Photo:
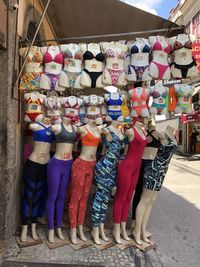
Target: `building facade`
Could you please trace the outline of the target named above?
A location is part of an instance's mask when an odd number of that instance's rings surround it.
[[[185,33],[195,35],[196,39],[195,43],[193,47],[193,54],[196,59],[198,67],[200,71],[200,0],[180,0],[176,7],[172,9],[170,13],[169,20],[178,24],[185,26]],[[193,122],[189,122],[185,124],[181,124],[180,126],[182,133],[182,152],[190,152],[190,135],[192,131],[192,128],[196,128],[200,134],[200,117],[198,115],[199,119]],[[193,97],[193,106],[196,113],[200,114],[200,75],[198,78],[190,81],[190,84],[194,85],[195,89]],[[200,142],[198,142],[196,152],[200,154]]]

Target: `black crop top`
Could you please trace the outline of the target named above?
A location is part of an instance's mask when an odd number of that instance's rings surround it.
[[[104,54],[102,52],[98,53],[95,57],[92,52],[88,51],[86,51],[83,56],[83,59],[86,60],[90,60],[95,59],[100,62],[103,62],[105,58]]]
[[[159,148],[160,146],[160,142],[157,138],[152,135],[152,131],[153,132],[156,130],[148,131],[147,129],[147,134],[148,132],[147,136],[151,136],[152,137],[152,141],[149,143],[148,143],[146,147],[150,147]]]
[[[61,130],[59,134],[55,135],[55,142],[58,143],[68,143],[72,144],[76,142],[77,136],[73,126],[72,125],[72,129],[73,131],[71,132],[67,131],[64,126],[65,125],[61,124]]]

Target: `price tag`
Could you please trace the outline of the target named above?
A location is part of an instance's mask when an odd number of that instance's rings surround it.
[[[97,64],[94,64],[94,63],[90,66],[94,69],[96,69],[97,68]]]
[[[118,106],[112,106],[112,109],[116,109],[114,110],[118,109]]]
[[[76,62],[74,61],[70,61],[70,66],[76,67],[74,66],[76,66]]]
[[[164,103],[163,99],[159,99],[158,103],[159,102],[160,103]]]
[[[164,54],[162,53],[160,53],[159,56],[160,58],[164,58]]]
[[[113,63],[112,66],[113,69],[119,69],[119,64],[117,63]]]
[[[54,64],[52,64],[51,67],[52,70],[56,70],[57,66]]]
[[[142,61],[144,58],[142,55],[138,55],[136,58],[138,61]]]
[[[182,52],[181,55],[181,57],[186,57],[187,55],[187,53],[186,52]]]
[[[38,105],[31,105],[31,110],[37,110]]]
[[[185,102],[189,102],[189,97],[185,96],[183,98],[184,103]]]
[[[95,159],[95,155],[93,154],[91,154],[90,157],[91,159]]]
[[[95,112],[96,111],[96,107],[95,106],[91,106],[90,108],[89,106],[89,111],[91,112]]]

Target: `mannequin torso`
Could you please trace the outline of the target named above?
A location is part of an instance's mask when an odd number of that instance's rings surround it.
[[[150,106],[150,110],[151,114],[157,114],[155,115],[162,114],[167,114],[166,97],[167,99],[168,92],[168,88],[163,86],[162,84],[156,84],[156,85],[151,87],[150,92],[151,90],[151,95],[153,98],[153,102],[151,108]]]
[[[147,103],[149,96],[149,90],[146,88],[139,87],[129,90],[130,101],[131,105],[131,116],[134,117],[148,117],[149,115],[148,106],[147,108]]]

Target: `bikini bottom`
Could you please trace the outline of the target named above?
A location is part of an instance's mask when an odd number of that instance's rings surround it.
[[[136,81],[142,81],[143,79],[143,75],[147,68],[148,70],[149,66],[150,65],[144,66],[139,66],[131,65],[132,64],[128,65],[128,74],[132,74],[133,73],[132,70],[135,72],[136,76]]]
[[[157,66],[158,70],[158,77],[156,77],[160,80],[162,80],[165,73],[170,67],[169,65],[165,65],[158,63],[154,61],[150,61],[152,62],[149,64],[153,64],[153,63]]]
[[[188,70],[194,66],[198,65],[197,64],[195,60],[193,60],[190,64],[186,65],[181,65],[174,62],[170,65],[174,65],[174,67],[180,70],[181,70],[181,72],[182,78],[186,78],[188,73]]]
[[[69,82],[69,86],[73,88],[78,77],[80,76],[81,72],[72,72],[64,70],[63,70],[66,74],[68,78]]]
[[[120,111],[107,111],[107,115],[111,117],[112,120],[116,120],[120,117],[122,116],[122,112]]]
[[[186,113],[186,114],[191,112],[192,111],[192,107],[190,103],[178,103],[177,106],[178,107],[182,109],[182,113]]]
[[[40,72],[32,72],[30,73],[25,73],[22,77],[20,82],[19,89],[21,91],[28,90],[32,91],[30,90],[36,90],[40,89],[40,83],[39,85],[41,74]]]
[[[43,116],[40,116],[43,114],[42,110],[41,112],[33,112],[35,113],[28,112],[24,113],[26,114],[24,115],[28,117],[28,120],[26,120],[26,118],[25,116],[25,121],[30,121],[29,120],[32,122],[37,122],[41,121]],[[40,120],[39,118],[40,117]]]
[[[153,107],[157,109],[157,115],[161,115],[162,112],[165,107],[166,109],[166,104],[162,103],[164,104],[158,103],[153,102],[152,106],[150,107]]]
[[[135,111],[137,115],[137,117],[149,117],[149,115],[150,115],[146,104],[142,105],[140,105],[132,107],[131,110]]]
[[[83,71],[85,71],[89,76],[91,80],[91,88],[96,88],[96,83],[97,79],[101,76],[103,72],[102,71],[100,72],[91,72],[84,68]]]
[[[124,71],[125,70],[115,70],[107,68],[106,69],[109,73],[111,77],[113,87],[114,85],[115,87],[118,83],[119,78]]]
[[[50,88],[51,90],[55,90],[56,84],[59,79],[59,75],[61,74],[54,74],[46,72],[44,72],[45,75],[49,77],[50,81]]]

